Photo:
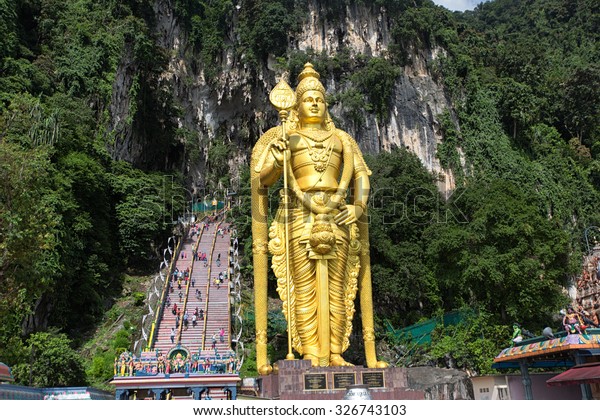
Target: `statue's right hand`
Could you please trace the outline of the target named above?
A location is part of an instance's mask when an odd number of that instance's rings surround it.
[[[284,152],[288,155],[286,156],[289,160],[289,156],[288,141],[280,139],[271,145],[271,152],[276,162],[280,166],[284,165],[283,164]]]

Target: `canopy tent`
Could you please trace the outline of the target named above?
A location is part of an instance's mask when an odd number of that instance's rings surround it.
[[[588,363],[577,365],[566,371],[546,381],[548,386],[578,385],[583,384],[600,383],[600,362],[593,363]]]

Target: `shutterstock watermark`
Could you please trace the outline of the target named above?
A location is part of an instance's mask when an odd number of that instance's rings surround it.
[[[456,196],[451,195],[446,199],[434,188],[430,189],[421,187],[407,191],[403,189],[390,187],[370,190],[367,205],[368,223],[376,223],[388,225],[398,224],[402,222],[422,225],[439,224],[445,224],[450,222],[463,223],[468,223],[468,219],[457,205],[463,192]],[[284,192],[282,188],[266,188],[259,191],[266,199],[268,203],[266,215],[264,213],[265,207],[254,209],[260,213],[255,215],[261,219],[272,217],[278,208],[284,210],[287,206],[289,219],[291,223],[298,217],[306,218],[309,212],[318,212],[319,204],[326,204],[331,198],[331,193],[325,194],[325,198],[321,192],[305,192],[300,196],[290,189]],[[251,192],[249,186],[241,189],[237,203],[244,208],[250,208]],[[344,201],[347,204],[353,204],[353,193],[351,190]],[[302,207],[302,212],[298,211]]]
[[[164,176],[162,190],[159,194],[155,188],[147,187],[140,190],[137,194],[138,207],[148,222],[158,222],[168,224],[176,224],[184,220],[188,220],[193,214],[205,212],[211,213],[226,207],[237,208],[241,211],[247,210],[248,214],[244,215],[240,212],[236,216],[239,222],[250,222],[238,219],[242,217],[251,218],[250,208],[251,204],[251,185],[241,185],[238,179],[231,179],[230,184],[236,184],[236,188],[198,189],[192,191],[183,187],[171,176]],[[368,217],[367,222],[388,225],[403,223],[423,225],[454,223],[468,223],[468,219],[458,206],[463,192],[453,192],[445,199],[436,188],[417,187],[407,191],[402,187],[370,188],[366,205]],[[258,193],[268,202],[266,207],[257,207],[255,216],[261,220],[272,218],[278,209],[284,210],[287,206],[289,219],[291,223],[298,217],[307,218],[310,211],[314,212],[328,206],[334,214],[340,206],[329,202],[340,198],[331,197],[335,192],[310,191],[296,194],[291,188],[284,192],[283,188],[272,187],[260,189]],[[350,189],[342,202],[348,205],[353,204],[355,191]]]

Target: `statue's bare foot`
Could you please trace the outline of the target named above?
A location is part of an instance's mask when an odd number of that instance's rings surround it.
[[[388,363],[387,363],[383,361],[377,361],[376,366],[376,368],[385,368],[389,367]]]
[[[330,366],[354,366],[354,365],[350,363],[345,361],[339,354],[332,354],[330,358]]]
[[[305,354],[303,358],[305,359],[303,360],[309,360],[311,361],[311,365],[312,367],[316,367],[319,366],[319,361],[318,357],[310,354]]]

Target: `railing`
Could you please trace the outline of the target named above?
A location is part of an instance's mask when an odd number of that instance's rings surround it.
[[[156,332],[158,329],[164,313],[166,297],[169,289],[169,279],[172,277],[174,266],[177,262],[180,254],[183,241],[189,233],[189,224],[185,229],[181,238],[177,243],[168,266],[167,276],[163,281],[161,294],[156,304],[157,308],[154,312],[155,316],[150,328],[150,333],[148,338],[144,337],[147,341],[144,351],[148,351],[153,348],[156,340]],[[192,257],[192,267],[190,271],[190,275],[186,290],[186,298],[184,302],[183,313],[185,313],[193,269],[194,260]],[[212,255],[216,238],[216,233],[221,222],[220,221],[215,230],[215,238],[213,238],[213,246],[211,252],[211,262],[209,269],[207,285],[207,296],[210,285],[210,266],[212,263]],[[199,244],[205,229],[202,230],[196,242],[196,251],[198,250]],[[227,212],[225,209],[217,213],[212,217],[218,218]],[[182,321],[179,331],[177,344],[179,344],[181,339],[181,332],[183,325]],[[208,216],[204,215],[198,223],[205,223]],[[163,279],[162,268],[159,271],[159,276]],[[161,267],[166,263],[166,259],[161,263]],[[205,318],[204,330],[206,331],[206,316]],[[203,348],[205,341],[205,337],[203,337]],[[208,298],[206,304],[206,310],[208,305]],[[150,306],[151,313],[152,311]]]
[[[205,350],[206,339],[207,325],[209,315],[208,304],[209,306],[211,281],[212,263],[214,250],[217,237],[217,233],[221,222],[219,222],[214,228],[214,236],[210,254],[210,260],[208,265],[207,282],[207,287],[205,297],[205,312],[202,339],[201,350]]]
[[[163,284],[163,287],[160,298],[157,303],[158,307],[156,313],[155,318],[152,323],[149,339],[147,344],[146,351],[153,347],[154,342],[155,338],[155,331],[162,317],[163,313],[163,304],[165,297],[165,295],[168,290],[169,278],[171,277],[174,261],[176,261],[179,250],[180,249],[181,239],[180,239],[175,247],[174,253],[169,264],[166,278]]]
[[[161,296],[157,303],[157,309],[156,313],[155,318],[152,324],[149,338],[147,343],[146,350],[147,351],[152,348],[153,348],[155,339],[155,332],[158,327],[164,311],[164,303],[166,294],[168,290],[169,280],[171,278],[173,270],[173,266],[177,260],[181,248],[182,240],[187,234],[185,231],[184,234],[178,242],[175,247],[175,249],[171,259],[167,273],[166,279],[164,281]]]
[[[194,253],[198,251],[201,239],[204,233],[204,218],[202,224],[202,229],[200,233],[197,238],[195,246],[192,246],[192,252],[191,259],[192,257],[187,283],[186,285],[185,298],[183,303],[182,314],[186,312],[190,286],[193,274],[195,259]],[[178,330],[177,341],[177,345],[180,345],[181,341],[181,336],[184,325],[183,318],[183,314],[182,316]]]
[[[227,281],[226,285],[227,289],[227,304],[228,308],[227,313],[229,317],[227,324],[228,328],[228,347],[231,348],[231,332],[232,334],[231,327],[231,290],[233,270],[231,268],[232,247],[231,242],[231,236],[229,236],[229,242],[227,250],[227,263],[226,267],[227,277]]]
[[[243,320],[241,316],[242,307],[241,302],[241,276],[238,258],[239,254],[239,242],[236,230],[232,228],[230,239],[231,243],[230,286],[230,304],[233,308],[233,312],[230,312],[230,328],[231,334],[236,334],[230,336],[230,342],[232,346],[235,342],[235,351],[236,357],[239,361],[240,368],[243,365],[245,356],[244,345],[241,339],[243,327]]]

